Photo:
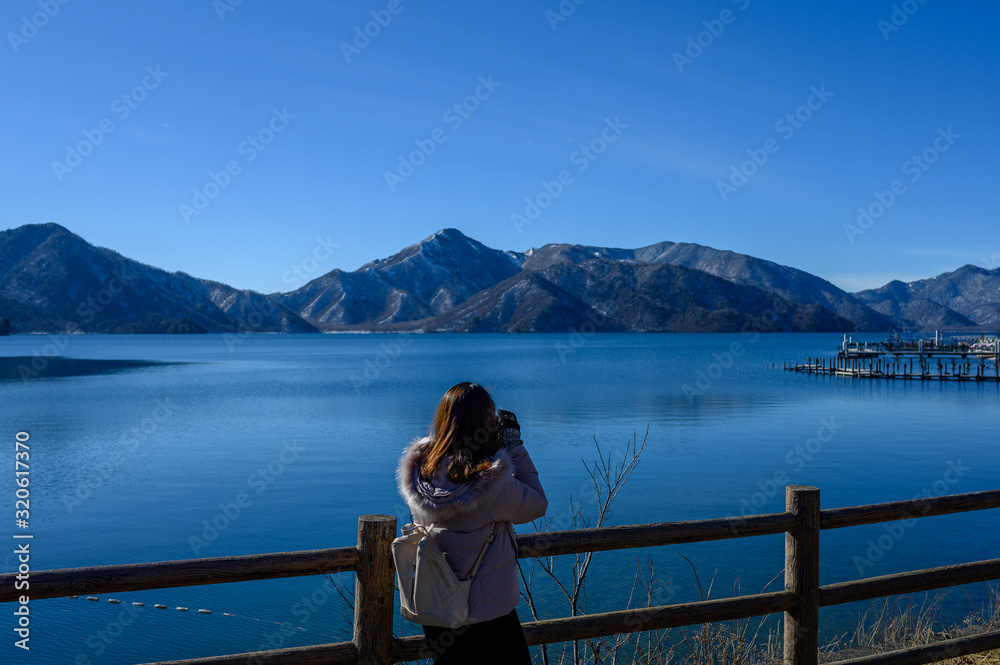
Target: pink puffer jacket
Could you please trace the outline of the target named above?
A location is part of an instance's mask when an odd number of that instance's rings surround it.
[[[505,615],[515,608],[519,600],[519,577],[517,571],[516,546],[512,524],[526,523],[543,516],[547,508],[547,501],[535,467],[523,444],[500,449],[490,467],[468,482],[459,484],[448,481],[446,471],[451,458],[446,456],[441,460],[434,478],[427,482],[419,477],[419,465],[422,451],[432,440],[427,436],[410,444],[403,456],[397,471],[398,488],[417,523],[433,526],[431,535],[460,579],[466,578],[491,531],[493,522],[497,522],[495,541],[490,545],[470,590],[470,612],[466,624],[478,623]]]

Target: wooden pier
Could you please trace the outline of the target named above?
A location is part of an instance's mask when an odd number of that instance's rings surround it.
[[[855,378],[926,381],[992,382],[1000,384],[1000,364],[994,356],[974,359],[968,358],[932,359],[913,356],[907,358],[874,356],[827,358],[808,358],[806,363],[798,364],[785,363],[783,368],[789,371],[840,376]]]
[[[1000,336],[987,338],[983,335],[973,336],[943,336],[939,331],[930,339],[904,339],[893,330],[886,341],[855,341],[852,336],[845,335],[835,357],[823,358],[808,358],[806,363],[781,365],[784,370],[855,378],[926,381],[991,382],[1000,384]]]

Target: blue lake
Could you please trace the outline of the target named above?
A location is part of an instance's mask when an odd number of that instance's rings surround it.
[[[349,546],[356,542],[358,514],[384,513],[408,517],[395,490],[394,468],[407,441],[426,432],[438,399],[454,383],[471,379],[490,387],[499,407],[515,411],[548,495],[555,528],[565,528],[571,497],[588,496],[586,467],[600,449],[615,456],[634,438],[648,440],[641,462],[617,500],[609,524],[684,520],[783,510],[785,483],[819,486],[824,508],[1000,488],[1000,385],[880,382],[787,373],[771,365],[835,354],[839,334],[709,335],[609,334],[585,335],[521,335],[14,336],[0,339],[1,356],[33,358],[36,369],[56,376],[0,380],[4,447],[10,457],[2,502],[14,532],[14,433],[30,432],[32,570]],[[0,661],[21,663],[137,663],[339,641],[350,636],[342,603],[327,578],[301,578],[116,594],[122,605],[67,598],[31,601],[31,653],[13,647],[11,612],[0,626],[7,634]],[[589,579],[591,611],[622,607],[638,561],[652,556],[664,601],[696,600],[699,591],[686,557],[694,563],[703,585],[716,575],[713,597],[760,591],[782,568],[782,537],[777,536],[599,554]],[[889,535],[883,524],[824,532],[821,551],[822,583],[1000,556],[1000,512],[981,512],[922,519]],[[845,607],[822,614],[827,637],[846,631],[859,608]],[[978,589],[956,589],[947,596],[947,610],[959,618],[980,600]],[[567,613],[551,585],[539,580],[535,589],[550,617]],[[77,363],[64,373],[52,353],[68,358],[153,363]],[[12,544],[0,557],[3,573],[17,569]],[[219,516],[243,494],[244,505],[233,519]],[[190,612],[154,609],[155,604],[190,607]]]

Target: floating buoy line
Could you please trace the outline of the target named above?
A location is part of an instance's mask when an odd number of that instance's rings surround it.
[[[254,617],[226,612],[215,613],[211,610],[207,609],[197,609],[196,613],[207,615],[217,614],[223,616],[233,617],[261,623],[268,623],[282,626],[286,626],[296,631],[307,632],[306,628],[283,622],[277,621],[270,621]],[[171,607],[165,604],[159,603],[151,605],[156,609],[165,610],[170,609],[181,612],[189,612],[191,608],[184,606],[175,606]],[[84,600],[95,602],[100,602],[100,597],[94,596],[83,596]],[[123,604],[123,601],[113,598],[107,598],[108,604]],[[145,607],[146,602],[132,601],[130,604],[137,607]],[[72,595],[67,598],[77,599],[82,597],[77,595]]]

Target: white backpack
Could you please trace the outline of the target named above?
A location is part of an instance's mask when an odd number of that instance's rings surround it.
[[[496,522],[466,580],[459,580],[440,550],[430,537],[429,532],[430,527],[416,524],[407,524],[402,529],[403,534],[392,542],[392,553],[398,577],[401,611],[404,618],[422,625],[457,628],[466,621],[469,611],[469,590],[490,544],[495,538]]]

